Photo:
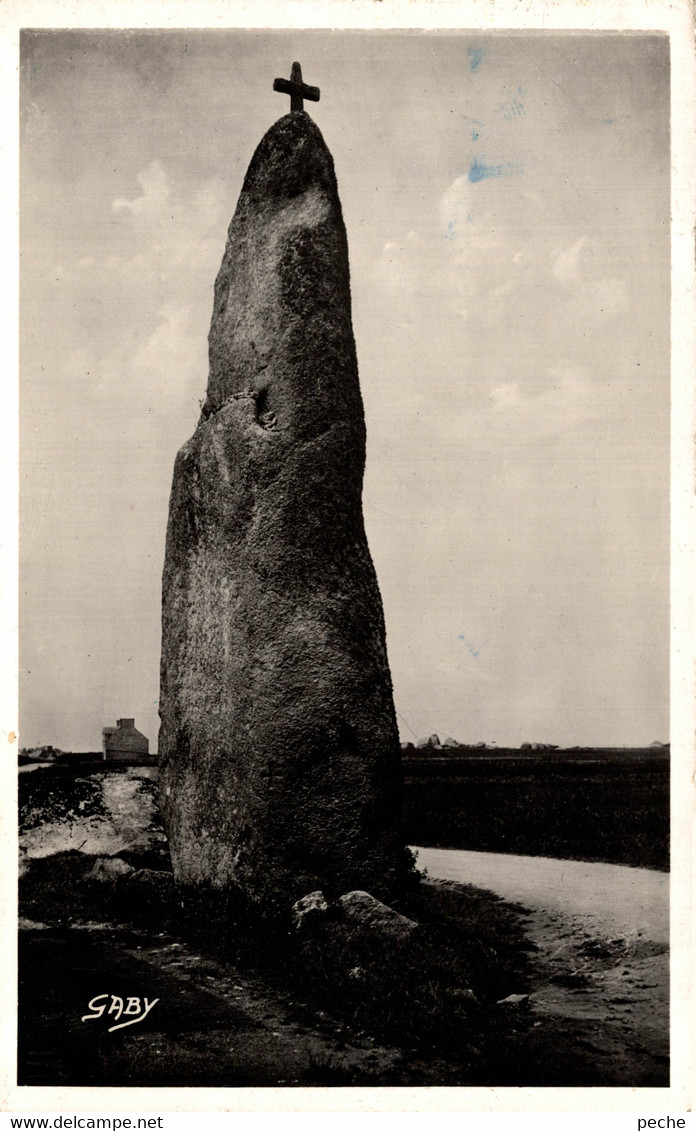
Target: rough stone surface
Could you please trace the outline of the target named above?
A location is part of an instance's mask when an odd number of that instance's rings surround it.
[[[365,886],[388,898],[400,885],[403,856],[399,836],[400,758],[379,591],[364,532],[361,503],[365,432],[351,319],[347,243],[331,157],[317,127],[305,113],[281,118],[262,139],[248,169],[217,280],[209,340],[210,370],[207,395],[196,432],[179,452],[174,469],[163,581],[163,634],[160,705],[161,796],[174,873],[180,886],[237,889],[255,903],[287,903],[316,888],[333,897],[350,887]]]
[[[416,922],[404,916],[378,900],[368,892],[357,890],[346,893],[340,897],[339,904],[343,914],[344,920],[363,931],[389,937],[402,942],[409,939],[418,926]]]
[[[458,988],[451,991],[451,995],[454,999],[472,1006],[478,1005],[479,1003],[475,993],[469,988]]]
[[[316,923],[322,919],[328,910],[328,904],[322,892],[318,891],[309,894],[299,900],[293,905],[291,915],[293,926],[298,933],[302,933],[311,927],[312,923]]]
[[[507,1009],[518,1010],[527,1008],[530,1003],[530,996],[527,994],[512,994],[498,1001],[496,1005]]]
[[[159,871],[147,868],[140,868],[129,872],[127,879],[129,888],[140,893],[144,899],[151,901],[167,901],[174,893],[174,885],[172,873],[165,871]]]
[[[93,881],[108,883],[113,883],[134,872],[133,867],[123,860],[118,857],[98,857],[86,878]]]

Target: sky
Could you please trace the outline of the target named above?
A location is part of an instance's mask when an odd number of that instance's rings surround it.
[[[666,37],[607,35],[168,30],[23,32],[21,78],[20,747],[51,743],[67,750],[99,750],[102,727],[129,716],[157,748],[161,579],[174,455],[195,428],[207,380],[207,341],[214,282],[246,168],[262,135],[290,105],[271,85],[299,59],[306,82],[321,87],[321,102],[307,105],[333,154],[349,244],[354,325],[368,438],[364,499],[366,529],[383,597],[395,702],[403,741],[433,733],[465,742],[639,745],[669,738],[669,57]]]

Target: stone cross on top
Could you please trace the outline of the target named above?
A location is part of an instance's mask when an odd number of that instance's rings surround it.
[[[320,88],[303,84],[301,67],[298,62],[293,62],[291,70],[291,80],[276,78],[273,84],[273,91],[289,94],[291,98],[291,112],[303,112],[303,98],[317,103],[320,99]]]

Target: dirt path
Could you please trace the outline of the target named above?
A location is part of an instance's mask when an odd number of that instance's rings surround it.
[[[640,937],[654,943],[667,944],[669,937],[669,875],[663,872],[608,864],[446,849],[417,848],[419,867],[425,868],[430,876],[474,885],[494,892],[504,899],[531,906],[535,909],[572,916],[583,921],[587,927],[604,938],[616,935]]]
[[[521,918],[534,950],[531,1005],[537,1020],[530,1033],[525,1055],[538,1064],[548,1064],[549,1077],[537,1083],[553,1085],[553,1064],[564,1064],[567,1077],[558,1083],[624,1083],[629,1080],[635,1086],[665,1083],[668,1066],[669,1042],[668,875],[660,872],[603,864],[452,850],[418,849],[418,863],[431,877],[478,886],[526,909]],[[575,1080],[568,1079],[568,1072],[578,1074]]]

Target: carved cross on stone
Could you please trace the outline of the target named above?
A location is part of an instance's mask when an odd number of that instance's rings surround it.
[[[303,84],[301,67],[298,62],[293,62],[290,80],[275,78],[273,85],[273,91],[289,94],[291,98],[291,112],[303,112],[303,98],[317,103],[320,99],[320,88]]]

